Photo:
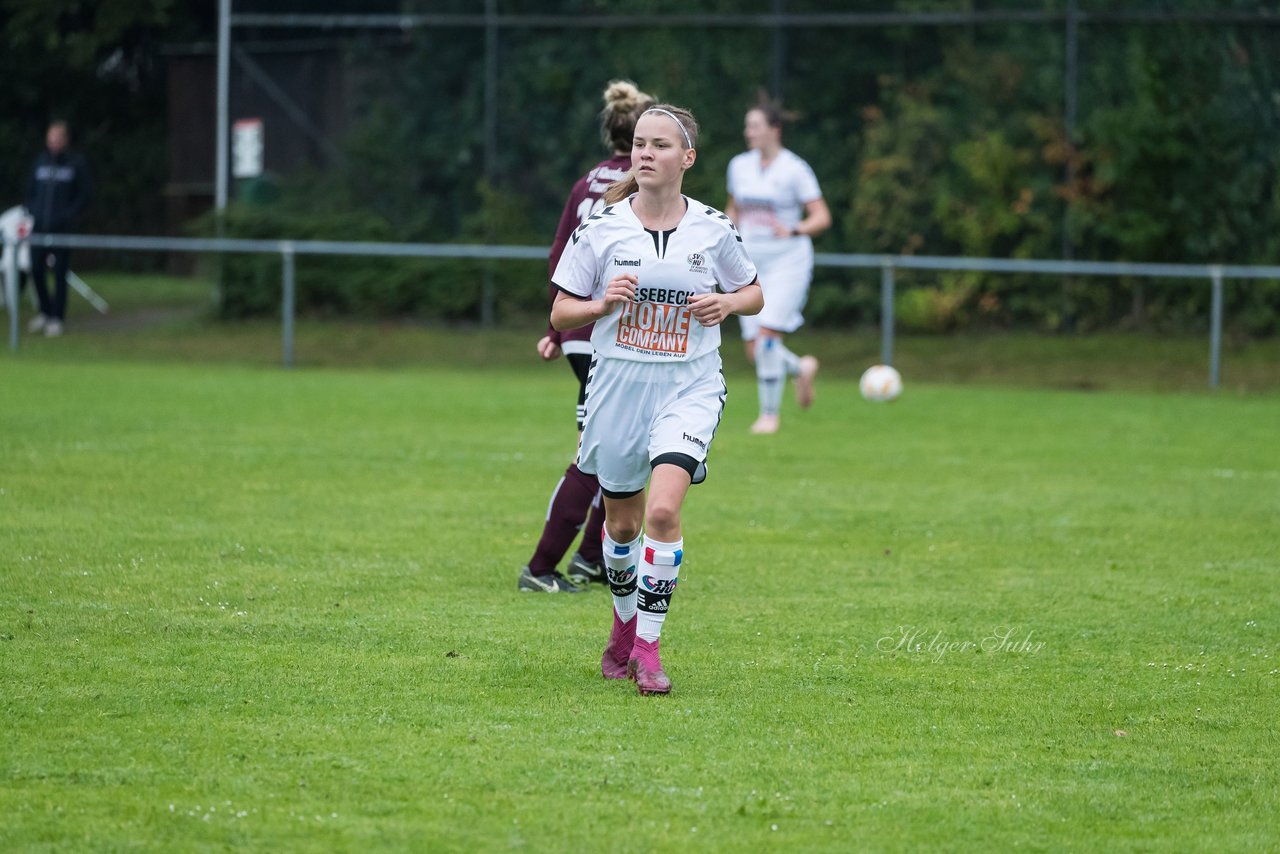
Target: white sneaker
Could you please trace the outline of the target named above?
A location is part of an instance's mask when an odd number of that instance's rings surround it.
[[[29,333],[36,333],[44,330],[50,319],[41,313],[33,317],[29,322],[27,329]]]
[[[44,333],[45,337],[57,337],[63,334],[63,326],[62,322],[56,319],[50,319],[44,327]]]

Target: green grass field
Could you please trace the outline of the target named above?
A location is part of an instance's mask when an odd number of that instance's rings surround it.
[[[854,368],[876,344],[813,336],[829,366],[813,411],[784,410],[784,433],[749,437],[755,389],[729,346],[730,398],[707,483],[693,490],[685,515],[686,562],[662,639],[674,694],[650,699],[597,673],[611,607],[603,588],[580,596],[518,595],[514,582],[538,535],[548,493],[572,454],[571,381],[564,367],[532,364],[528,331],[488,334],[310,325],[299,331],[303,365],[350,354],[354,366],[277,370],[271,326],[220,328],[183,318],[143,334],[115,327],[32,341],[0,360],[0,850],[532,850],[536,851],[1029,849],[1263,851],[1280,846],[1280,537],[1280,397],[1275,393],[1144,392],[1121,364],[1173,365],[1149,386],[1181,388],[1183,370],[1164,356],[1076,358],[1039,383],[1025,363],[955,383],[956,360],[928,354],[963,344],[914,341],[904,398],[888,406],[861,402]],[[996,366],[1033,352],[1031,337],[973,344]],[[1109,387],[1111,365],[1119,388],[1101,392],[1065,391],[1081,375]],[[1263,388],[1276,369],[1257,362]]]

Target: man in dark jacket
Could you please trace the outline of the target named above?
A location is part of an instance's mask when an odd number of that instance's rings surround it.
[[[34,221],[33,232],[40,233],[72,233],[77,218],[87,204],[90,191],[90,179],[84,157],[69,149],[69,134],[66,121],[55,121],[47,128],[46,149],[36,159],[27,188],[26,206]],[[39,313],[28,328],[33,332],[42,331],[50,337],[62,334],[67,300],[67,283],[70,249],[65,247],[32,247],[32,273],[39,303]],[[51,300],[46,285],[48,257],[53,259],[56,292]]]

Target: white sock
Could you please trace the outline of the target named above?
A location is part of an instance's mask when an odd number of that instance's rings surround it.
[[[781,353],[785,374],[789,377],[795,376],[799,373],[800,367],[800,357],[786,347],[780,338],[777,343]]]
[[[756,339],[755,359],[758,387],[759,411],[761,415],[775,415],[779,412],[785,379],[782,342],[775,338],[761,336]]]
[[[633,541],[623,544],[618,543],[610,537],[606,529],[602,535],[602,550],[608,582],[613,596],[614,608],[620,620],[625,623],[630,621],[637,614],[637,568],[640,548],[643,540],[643,535],[637,536]]]
[[[643,543],[644,547],[639,566],[639,577],[637,605],[637,637],[650,642],[658,640],[678,578],[683,555],[683,539],[671,543],[661,542],[645,536]]]

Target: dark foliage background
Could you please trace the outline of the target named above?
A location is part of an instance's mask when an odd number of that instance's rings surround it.
[[[814,166],[837,221],[819,251],[1062,258],[1065,231],[1076,259],[1275,264],[1280,232],[1277,198],[1280,85],[1274,76],[1280,25],[1203,21],[1087,19],[1080,29],[1079,115],[1074,147],[1063,128],[1064,41],[1061,23],[786,28],[783,84],[786,106],[800,114],[784,141]],[[284,175],[270,193],[243,193],[226,220],[227,233],[243,236],[548,244],[571,181],[603,156],[594,121],[605,81],[618,76],[696,112],[703,127],[699,162],[685,184],[688,195],[722,206],[726,162],[741,149],[742,112],[771,77],[773,35],[756,27],[665,27],[661,16],[694,12],[771,13],[774,0],[680,2],[676,0],[498,0],[502,14],[648,14],[655,24],[643,29],[505,27],[500,31],[496,155],[485,169],[484,30],[457,27],[407,30],[391,49],[384,34],[348,32],[342,57],[355,83],[350,131],[336,142],[343,158]],[[4,1],[0,72],[7,82],[0,111],[0,189],[15,202],[48,117],[68,116],[95,170],[98,192],[86,230],[116,233],[165,232],[160,192],[165,180],[164,45],[213,39],[215,5],[133,0],[88,4],[76,0]],[[1207,324],[1208,288],[1200,282],[1051,281],[1043,276],[901,273],[898,317],[906,328],[942,331],[973,327],[1094,328],[1132,325],[1191,331]],[[313,313],[475,319],[486,277],[503,316],[542,310],[546,274],[541,265],[300,259],[300,307]],[[814,324],[857,324],[877,316],[878,274],[818,269],[808,313]],[[276,310],[279,270],[271,259],[235,258],[225,264],[224,314],[242,317]],[[786,12],[1064,10],[1066,0],[1024,3],[969,0],[787,1]],[[1228,287],[1228,318],[1240,334],[1273,335],[1280,324],[1280,284],[1262,281]],[[1082,12],[1254,12],[1252,0],[1127,0],[1123,4],[1084,0]],[[243,2],[236,11],[380,12],[397,4]],[[479,3],[422,1],[403,10],[477,15]],[[238,38],[303,38],[315,34],[249,30]]]

